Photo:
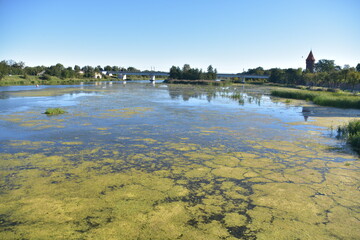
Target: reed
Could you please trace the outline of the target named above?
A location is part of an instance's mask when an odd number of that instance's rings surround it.
[[[270,95],[274,96],[286,98],[306,100],[322,106],[326,106],[342,108],[351,108],[360,109],[360,98],[359,96],[343,92],[331,92],[317,91],[295,90],[273,90]]]
[[[337,137],[343,139],[345,139],[348,144],[350,144],[355,151],[360,154],[360,120],[352,120],[354,121],[350,121],[347,125],[341,126],[339,126],[337,130],[338,134]]]

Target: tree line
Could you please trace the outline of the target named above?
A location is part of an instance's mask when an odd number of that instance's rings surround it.
[[[348,65],[341,67],[336,65],[334,60],[320,59],[315,65],[315,69],[314,73],[299,68],[295,69],[291,68],[286,69],[274,68],[265,70],[261,67],[250,69],[241,74],[269,75],[268,82],[290,85],[294,85],[319,86],[332,88],[351,89],[353,90],[360,85],[360,62],[355,68]],[[25,79],[27,75],[38,76],[45,80],[50,80],[52,76],[63,79],[80,78],[93,78],[96,72],[107,71],[141,72],[140,70],[133,67],[123,68],[125,67],[111,66],[108,65],[103,68],[99,65],[95,67],[89,66],[81,67],[77,65],[73,67],[65,67],[59,63],[50,67],[40,66],[31,67],[25,66],[25,62],[16,62],[12,60],[4,60],[0,62],[0,81],[4,76],[11,75],[22,75]],[[209,65],[206,72],[201,69],[195,68],[191,68],[189,64],[185,64],[182,68],[174,66],[170,67],[170,78],[182,80],[197,80],[201,79],[208,80],[212,80],[216,79],[217,73],[217,69]],[[150,72],[148,69],[142,72]]]
[[[342,69],[340,66],[336,65],[334,60],[321,59],[315,64],[315,68],[313,73],[310,72],[301,68],[294,69],[292,68],[285,69],[275,68],[265,70],[261,67],[250,69],[243,74],[268,75],[269,77],[268,81],[274,83],[289,85],[304,85],[312,87],[317,86],[332,88],[350,89],[354,90],[354,88],[360,84],[360,63],[355,67],[350,67],[349,65],[345,65]]]
[[[203,72],[202,69],[195,68],[191,68],[189,64],[184,64],[183,68],[182,69],[179,67],[173,66],[170,68],[169,77],[170,79],[187,80],[215,80],[217,76],[217,69],[212,67],[212,65],[208,65],[207,72]]]
[[[137,72],[141,71],[133,67],[129,67],[127,68],[115,66],[110,66],[108,65],[103,68],[99,65],[95,67],[89,66],[85,66],[81,67],[77,65],[73,67],[66,67],[59,63],[55,65],[49,67],[41,66],[37,66],[33,67],[25,66],[25,62],[16,62],[12,60],[4,60],[0,62],[0,81],[4,76],[13,75],[22,75],[26,78],[27,75],[35,76],[39,76],[45,80],[47,80],[52,76],[57,77],[62,79],[75,78],[93,78],[96,73],[100,73],[103,71],[114,71]]]

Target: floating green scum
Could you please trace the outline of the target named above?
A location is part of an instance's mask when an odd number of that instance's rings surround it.
[[[126,88],[114,85],[114,89],[101,96],[93,95],[77,98],[74,104],[65,106],[67,114],[48,117],[41,113],[41,108],[35,104],[25,111],[17,111],[0,117],[0,126],[12,126],[11,132],[21,130],[27,134],[16,137],[1,138],[0,169],[0,239],[207,239],[357,239],[360,234],[360,191],[360,164],[356,155],[343,151],[335,151],[331,147],[340,142],[324,134],[326,130],[313,126],[308,122],[302,124],[287,124],[300,121],[301,117],[296,118],[298,109],[293,112],[294,119],[286,120],[280,119],[267,111],[273,107],[278,113],[289,107],[265,98],[263,113],[256,112],[257,103],[250,103],[245,99],[244,107],[228,97],[221,97],[225,90],[211,88],[211,93],[221,91],[209,104],[207,90],[188,87],[197,97],[186,101],[169,95],[186,91],[186,87],[153,87],[146,85],[127,84]],[[135,94],[142,91],[142,96]]]

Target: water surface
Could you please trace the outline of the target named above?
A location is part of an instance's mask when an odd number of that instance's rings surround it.
[[[266,89],[255,87],[200,87],[158,84],[154,85],[142,82],[126,84],[36,87],[0,87],[0,239],[356,239],[360,236],[359,191],[359,163],[355,155],[335,150],[341,143],[329,136],[329,129],[312,125],[312,116],[305,121],[301,107],[282,103],[265,94]],[[42,113],[49,107],[60,107],[66,110],[66,114],[49,117]],[[240,99],[231,98],[234,94],[241,95]]]

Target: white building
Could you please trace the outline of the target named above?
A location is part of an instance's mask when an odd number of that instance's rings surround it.
[[[102,78],[102,74],[97,72],[95,72],[94,77],[95,78],[101,79]]]

